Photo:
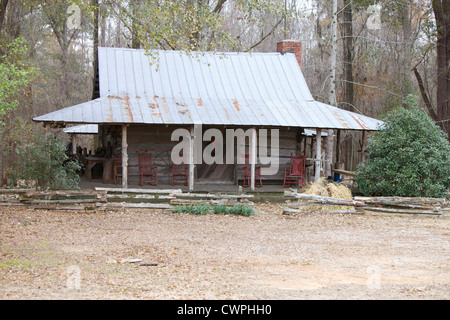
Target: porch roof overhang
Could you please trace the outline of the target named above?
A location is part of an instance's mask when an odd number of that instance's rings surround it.
[[[371,131],[377,130],[382,122],[373,118],[334,107],[315,101],[278,101],[270,100],[262,101],[250,100],[240,101],[236,99],[228,100],[211,100],[203,98],[194,98],[176,99],[172,98],[139,96],[135,97],[123,96],[108,96],[83,103],[34,118],[34,121],[61,125],[68,124],[92,124],[125,125],[137,124],[146,125],[177,125],[177,126],[198,124],[216,126],[267,127],[294,127],[316,129],[333,129]]]

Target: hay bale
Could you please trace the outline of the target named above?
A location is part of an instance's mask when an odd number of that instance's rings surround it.
[[[310,194],[314,195],[331,197],[335,198],[352,199],[352,193],[350,189],[345,185],[340,183],[330,182],[323,178],[322,178],[317,182],[313,183],[309,183],[302,192],[302,193],[306,194]]]
[[[318,182],[310,183],[306,185],[302,191],[302,193],[306,194],[336,198],[349,199],[353,198],[351,190],[344,184],[341,183],[329,182],[324,178],[320,178]],[[304,206],[302,209],[306,211],[310,211],[323,210],[325,206],[316,204],[311,204],[311,206]],[[339,206],[328,206],[327,209],[332,210],[346,210],[350,208],[347,206]]]

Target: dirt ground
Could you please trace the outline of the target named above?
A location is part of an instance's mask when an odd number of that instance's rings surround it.
[[[156,210],[134,210],[94,213],[39,211],[0,207],[0,299],[269,299],[450,299],[450,217],[414,216],[377,214],[351,215],[321,214],[283,215],[280,204],[261,204],[256,206],[257,214],[251,217],[216,215],[195,216],[174,214]]]

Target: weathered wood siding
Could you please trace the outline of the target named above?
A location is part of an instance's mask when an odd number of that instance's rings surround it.
[[[162,185],[167,184],[171,184],[171,168],[172,164],[171,157],[171,150],[180,142],[171,140],[171,136],[176,127],[154,126],[145,126],[133,125],[128,127],[129,181],[129,185],[138,185],[139,180],[138,173],[138,153],[152,153],[153,165],[158,168],[158,184]],[[280,166],[277,174],[272,176],[263,176],[262,179],[267,182],[282,183],[284,176],[284,169],[289,167],[290,158],[291,154],[295,154],[301,152],[301,141],[299,137],[299,131],[295,129],[289,130],[279,130],[279,156]],[[115,156],[121,156],[117,151],[120,147],[121,134],[119,129],[113,126],[109,126],[107,130],[113,137],[113,143]],[[243,179],[243,165],[237,164],[234,167],[235,182],[239,181]],[[269,156],[271,143],[270,134],[270,130],[268,130],[269,136],[267,140]],[[235,142],[234,154],[235,158],[235,163],[237,163],[237,142]],[[224,144],[225,142],[225,130],[221,130],[224,132]],[[245,144],[248,145],[248,139]],[[212,175],[217,179],[216,175]]]
[[[130,126],[128,130],[129,173],[129,183],[132,185],[137,185],[139,181],[139,172],[138,153],[151,153],[153,166],[157,167],[158,177],[158,184],[162,185],[171,184],[171,170],[172,166],[171,155],[171,151],[178,142],[171,141],[171,136],[174,129],[175,128],[142,126]]]
[[[291,154],[297,154],[301,153],[301,142],[299,136],[299,131],[294,129],[289,130],[279,130],[279,166],[277,174],[268,176],[269,175],[262,175],[263,182],[269,183],[282,183],[284,178],[284,170],[289,168]],[[238,164],[235,169],[236,175],[236,180],[242,180],[244,175],[243,170],[244,165]],[[267,149],[268,156],[270,156],[270,151],[271,145],[270,130],[268,130]],[[259,146],[258,148],[258,166],[265,167],[269,167],[269,165],[262,165],[259,161]],[[258,132],[258,140],[259,138],[259,130]]]

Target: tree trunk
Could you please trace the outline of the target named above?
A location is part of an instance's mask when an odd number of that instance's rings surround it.
[[[422,98],[428,111],[428,113],[435,122],[437,122],[438,118],[436,113],[431,102],[425,89],[424,83],[422,78],[416,67],[414,67],[413,70],[417,80],[420,92],[421,92]]]
[[[138,24],[133,19],[131,29],[132,40],[132,44],[131,44],[133,49],[140,49],[141,45],[139,38],[139,36],[137,26]],[[130,3],[131,6],[133,18],[135,18],[137,13],[138,7],[137,9],[138,3],[138,1],[134,0]]]
[[[450,140],[450,57],[450,0],[433,0],[432,3],[437,25],[437,109],[437,123],[447,134]]]
[[[8,0],[1,0],[0,5],[0,32],[3,28],[4,19],[6,15],[6,9],[8,4]]]
[[[99,35],[99,0],[92,0],[92,5],[94,12],[94,19],[93,42],[93,81],[92,100],[96,99],[100,96],[99,93],[99,85],[98,62],[98,57]]]
[[[67,107],[67,103],[69,100],[69,82],[68,78],[69,74],[68,69],[68,44],[66,44],[60,49],[62,50],[61,55],[61,63],[62,77],[60,83],[60,91],[61,105],[58,107],[62,108]]]
[[[44,7],[44,15],[51,27],[61,49],[61,56],[60,60],[61,64],[61,73],[62,75],[60,83],[60,104],[59,108],[66,107],[67,103],[70,99],[69,69],[68,62],[70,44],[78,32],[77,28],[70,32],[67,22],[68,22],[68,18],[67,13],[68,3],[60,3],[58,2],[54,4],[49,4]]]
[[[337,23],[338,5],[337,0],[333,0],[332,32],[330,63],[330,79],[329,100],[329,104],[335,106],[337,105],[336,96],[336,72],[337,50]],[[333,157],[333,138],[334,130],[328,130],[327,133],[326,157],[326,161],[324,171],[325,177],[327,178],[331,176],[332,163]],[[320,139],[319,134],[316,139]]]
[[[411,17],[411,3],[405,2],[402,7],[401,14],[403,34],[403,46],[404,50],[402,63],[401,70],[402,75],[401,76],[402,83],[401,84],[401,92],[404,98],[411,92],[411,73],[412,47],[413,49],[412,40]]]
[[[354,89],[353,66],[353,12],[351,0],[344,0],[343,21],[343,48],[344,70],[344,101],[345,103],[343,108],[350,111],[355,111],[353,110],[354,100]]]

